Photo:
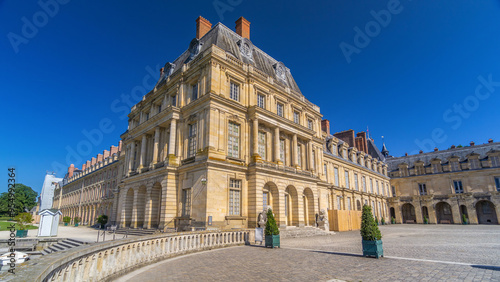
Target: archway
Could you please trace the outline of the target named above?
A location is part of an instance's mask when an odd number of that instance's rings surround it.
[[[299,215],[298,198],[297,191],[295,187],[290,185],[286,188],[285,193],[285,209],[286,225],[289,226],[298,226],[299,224]]]
[[[124,213],[123,224],[124,227],[131,227],[132,217],[133,212],[134,192],[132,188],[128,189],[124,203],[123,209]]]
[[[466,218],[469,219],[468,210],[467,212],[467,207],[464,205],[460,205],[460,217],[462,220],[464,214]]]
[[[424,220],[424,218],[428,218],[426,219],[429,220],[428,208],[426,206],[422,206],[422,220]]]
[[[133,227],[136,228],[142,228],[144,224],[145,215],[146,201],[146,188],[145,186],[141,186],[138,190],[137,197],[137,202],[136,200],[137,206],[135,207],[136,211],[136,219],[135,217],[136,223]]]
[[[307,226],[314,226],[316,222],[315,221],[314,197],[312,190],[309,188],[305,188],[303,194],[304,214],[304,224]]]
[[[403,223],[414,223],[416,222],[416,218],[414,206],[412,204],[406,203],[402,206]]]
[[[489,201],[485,200],[482,200],[476,203],[476,211],[478,219],[478,223],[481,224],[498,224],[498,220],[494,204]]]
[[[263,190],[263,206],[264,210],[267,210],[267,207],[271,208],[275,217],[277,224],[280,225],[280,220],[279,199],[279,192],[277,186],[273,182],[269,182],[264,185]]]
[[[396,216],[396,215],[394,207],[391,207],[390,209],[391,221],[393,217],[395,220]]]
[[[439,202],[436,206],[436,218],[437,216],[438,223],[442,224],[446,223],[451,224],[453,224],[453,217],[451,208],[450,204],[449,204],[445,202]]]
[[[161,202],[162,194],[162,188],[160,183],[155,183],[151,191],[151,227],[154,228],[158,228],[160,221]]]

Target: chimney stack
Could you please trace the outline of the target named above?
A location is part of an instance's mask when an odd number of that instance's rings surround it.
[[[405,153],[405,156],[408,156],[408,153]]]
[[[241,36],[245,38],[250,39],[250,22],[243,17],[241,17],[235,22],[236,24],[236,33]]]
[[[457,147],[455,145],[451,145],[451,149],[455,149]]]
[[[74,164],[71,164],[69,168],[68,169],[68,178],[71,178],[73,175],[75,169]]]
[[[474,146],[475,145],[474,141],[471,141],[470,144],[470,146]]]
[[[440,151],[439,150],[436,146],[434,149],[434,152]]]
[[[423,151],[421,150],[420,149],[419,154],[423,154]]]
[[[321,122],[321,127],[322,131],[327,133],[327,135],[330,135],[330,127],[329,120],[325,119],[324,118]]]
[[[196,33],[196,38],[199,39],[203,37],[211,28],[212,24],[206,19],[200,16],[196,19],[196,26],[197,24]]]
[[[493,139],[490,138],[488,141],[488,143],[493,143]]]

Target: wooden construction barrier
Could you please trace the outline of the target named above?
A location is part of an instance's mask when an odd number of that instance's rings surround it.
[[[361,225],[361,220],[362,212],[353,210],[329,210],[329,217],[330,231],[344,231],[359,230]]]

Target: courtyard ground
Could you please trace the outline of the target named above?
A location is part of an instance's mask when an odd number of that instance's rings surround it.
[[[255,281],[326,281],[334,279],[351,281],[500,281],[500,225],[391,225],[380,226],[383,236],[384,258],[378,259],[362,257],[361,238],[358,231],[342,232],[329,236],[282,239],[280,249],[269,249],[259,246],[240,246],[197,253],[170,259],[139,269],[116,280],[119,281]]]

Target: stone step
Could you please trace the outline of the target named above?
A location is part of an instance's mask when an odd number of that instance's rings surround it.
[[[285,229],[280,230],[280,234],[281,238],[297,238],[304,237],[319,236],[323,236],[335,234],[334,232],[328,231],[315,227],[309,226],[305,226],[307,227],[288,227]]]
[[[57,243],[52,245],[41,251],[42,256],[43,255],[47,255],[56,252],[64,251],[72,248],[80,246],[87,243],[78,240],[72,239],[69,238]]]

